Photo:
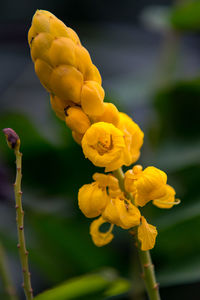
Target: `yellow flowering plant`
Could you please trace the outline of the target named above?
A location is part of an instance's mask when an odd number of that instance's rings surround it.
[[[90,235],[95,245],[101,247],[111,242],[114,238],[113,231],[114,225],[129,231],[134,237],[139,254],[149,299],[154,300],[160,299],[159,293],[149,251],[155,246],[156,237],[158,233],[156,227],[148,223],[139,208],[150,202],[159,208],[169,209],[180,202],[175,199],[175,190],[167,184],[167,174],[153,166],[149,166],[143,170],[143,166],[135,165],[124,174],[122,170],[123,166],[129,167],[139,159],[144,135],[140,127],[127,114],[118,111],[114,104],[104,102],[105,95],[99,71],[93,63],[87,50],[83,47],[77,34],[48,11],[38,10],[33,17],[32,24],[28,34],[28,40],[36,73],[41,83],[49,93],[51,106],[57,116],[71,129],[74,140],[81,145],[84,154],[95,166],[104,168],[105,173],[94,173],[93,182],[82,186],[78,193],[78,205],[83,214],[88,218],[96,218],[90,224]],[[111,228],[106,232],[101,232],[100,227],[105,223],[109,223]]]

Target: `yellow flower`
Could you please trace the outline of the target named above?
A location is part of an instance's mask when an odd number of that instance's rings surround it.
[[[147,167],[143,172],[137,165],[136,168],[134,167],[131,173],[130,171],[125,174],[125,183],[126,189],[128,186],[128,190],[133,192],[134,198],[135,196],[135,201],[136,205],[143,206],[150,201],[153,200],[157,199],[163,196],[164,196],[166,190],[165,188],[167,180],[167,175],[162,171],[154,167]],[[136,173],[134,173],[134,170],[136,170]],[[132,183],[132,188],[131,185],[131,181]],[[129,181],[126,180],[129,179]]]
[[[41,10],[37,10],[33,17],[32,24],[28,34],[28,39],[31,52],[31,57],[35,64],[35,71],[44,87],[52,94],[60,99],[60,101],[52,101],[53,105],[53,108],[58,116],[62,119],[66,101],[70,101],[81,106],[85,113],[89,115],[99,115],[103,113],[103,109],[104,91],[101,85],[101,77],[98,70],[94,65],[87,50],[82,46],[77,34],[58,19],[54,15],[47,11]]]
[[[90,159],[95,166],[104,167],[106,172],[114,170],[122,166],[124,162],[123,159],[123,153],[125,146],[124,137],[122,132],[112,124],[103,122],[99,122],[92,125],[86,132],[82,140],[82,146],[84,154],[86,158]]]
[[[92,222],[90,226],[90,234],[95,245],[99,247],[103,246],[111,242],[113,238],[114,237],[112,233],[113,225],[111,225],[109,230],[106,232],[105,233],[101,232],[100,231],[99,229],[101,225],[107,222],[101,217]]]
[[[124,113],[120,113],[120,119],[119,123],[117,127],[124,133],[126,146],[124,150],[124,159],[125,165],[129,166],[131,164],[138,160],[138,159],[140,155],[140,149],[143,143],[143,139],[144,135],[140,128],[139,127],[129,116]]]
[[[166,185],[165,188],[165,194],[161,197],[159,199],[155,199],[153,202],[154,205],[160,208],[163,208],[168,209],[179,203],[179,202],[176,201],[175,196],[175,191],[172,186]]]
[[[111,103],[104,103],[104,110],[102,115],[96,116],[92,116],[92,120],[95,122],[104,122],[111,123],[116,126],[119,124],[119,112],[115,105]]]
[[[100,188],[98,183],[96,182],[92,182],[94,183],[83,185],[79,190],[78,197],[78,201],[79,207],[85,216],[89,218],[93,218],[98,216],[102,213],[106,206],[108,202],[108,196],[106,190],[106,188]]]
[[[124,229],[129,229],[140,224],[140,216],[141,218],[140,212],[137,207],[132,204],[131,202],[126,199],[125,199],[117,197],[115,198],[111,198],[102,214],[103,218],[109,222],[118,226],[119,226]]]
[[[156,227],[152,225],[147,223],[146,219],[142,216],[141,219],[141,224],[138,228],[138,238],[141,243],[141,249],[142,251],[146,251],[151,249],[154,247],[157,234],[157,232]]]
[[[80,134],[84,134],[91,124],[89,119],[87,115],[84,113],[80,107],[74,106],[75,107],[70,107],[65,111],[66,115],[65,121],[68,126],[71,130],[76,132]]]

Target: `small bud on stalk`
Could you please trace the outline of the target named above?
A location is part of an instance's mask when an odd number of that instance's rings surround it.
[[[15,150],[19,149],[20,145],[20,141],[19,137],[15,131],[13,129],[9,128],[5,128],[4,130],[3,128],[3,134],[4,132],[7,142],[7,143],[9,147],[10,148]]]

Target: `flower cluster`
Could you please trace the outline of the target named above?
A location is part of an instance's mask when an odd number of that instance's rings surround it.
[[[118,111],[114,104],[104,102],[104,91],[101,85],[102,81],[99,71],[94,65],[87,50],[83,47],[76,33],[48,11],[38,10],[33,17],[32,24],[28,34],[28,39],[31,51],[31,56],[35,66],[35,70],[41,82],[50,94],[51,105],[57,116],[66,122],[67,126],[71,129],[74,140],[81,145],[84,155],[96,166],[105,168],[105,172],[111,172],[115,171],[124,165],[129,166],[137,161],[139,157],[144,135],[139,126],[126,114]],[[142,250],[147,250],[154,247],[157,232],[156,227],[147,223],[146,219],[142,216],[138,207],[142,207],[150,201],[159,208],[170,208],[177,203],[174,189],[166,183],[168,178],[165,173],[154,167],[148,167],[143,170],[141,166],[137,165],[125,173],[124,182],[120,182],[112,173],[102,174],[96,172],[93,176],[94,182],[82,186],[79,191],[78,198],[79,207],[85,216],[89,218],[98,218],[91,223],[90,233],[94,242],[97,246],[102,246],[110,242],[113,238],[112,229],[115,224],[124,229],[135,229]],[[106,232],[100,232],[100,226],[104,223],[111,223],[110,229]]]

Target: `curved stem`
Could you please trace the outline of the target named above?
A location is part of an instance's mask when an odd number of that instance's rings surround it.
[[[28,300],[34,299],[33,298],[33,291],[31,285],[30,275],[28,263],[28,252],[26,249],[24,230],[24,212],[22,206],[22,200],[21,181],[22,175],[21,170],[22,156],[22,152],[21,154],[18,148],[14,150],[16,157],[16,180],[14,184],[14,188],[16,205],[16,218],[18,237],[18,244],[17,246],[19,250],[20,259],[22,267],[23,275],[23,281],[24,279],[23,286],[25,292],[26,298]]]
[[[146,289],[150,300],[160,300],[159,290],[155,275],[154,268],[152,263],[151,256],[149,251],[143,251],[138,247],[137,247],[140,261],[142,268],[143,272],[142,276],[145,283]],[[123,192],[125,192],[129,199],[133,199],[132,195],[131,194],[126,192],[124,188],[124,174],[121,168],[113,172],[113,174],[119,181],[120,188],[121,188]],[[136,237],[136,240],[138,246],[140,244]]]
[[[11,300],[18,300],[18,299],[15,288],[13,285],[9,270],[8,265],[7,258],[3,247],[1,243],[0,244],[0,276],[2,280],[3,285],[8,296],[8,299]]]

